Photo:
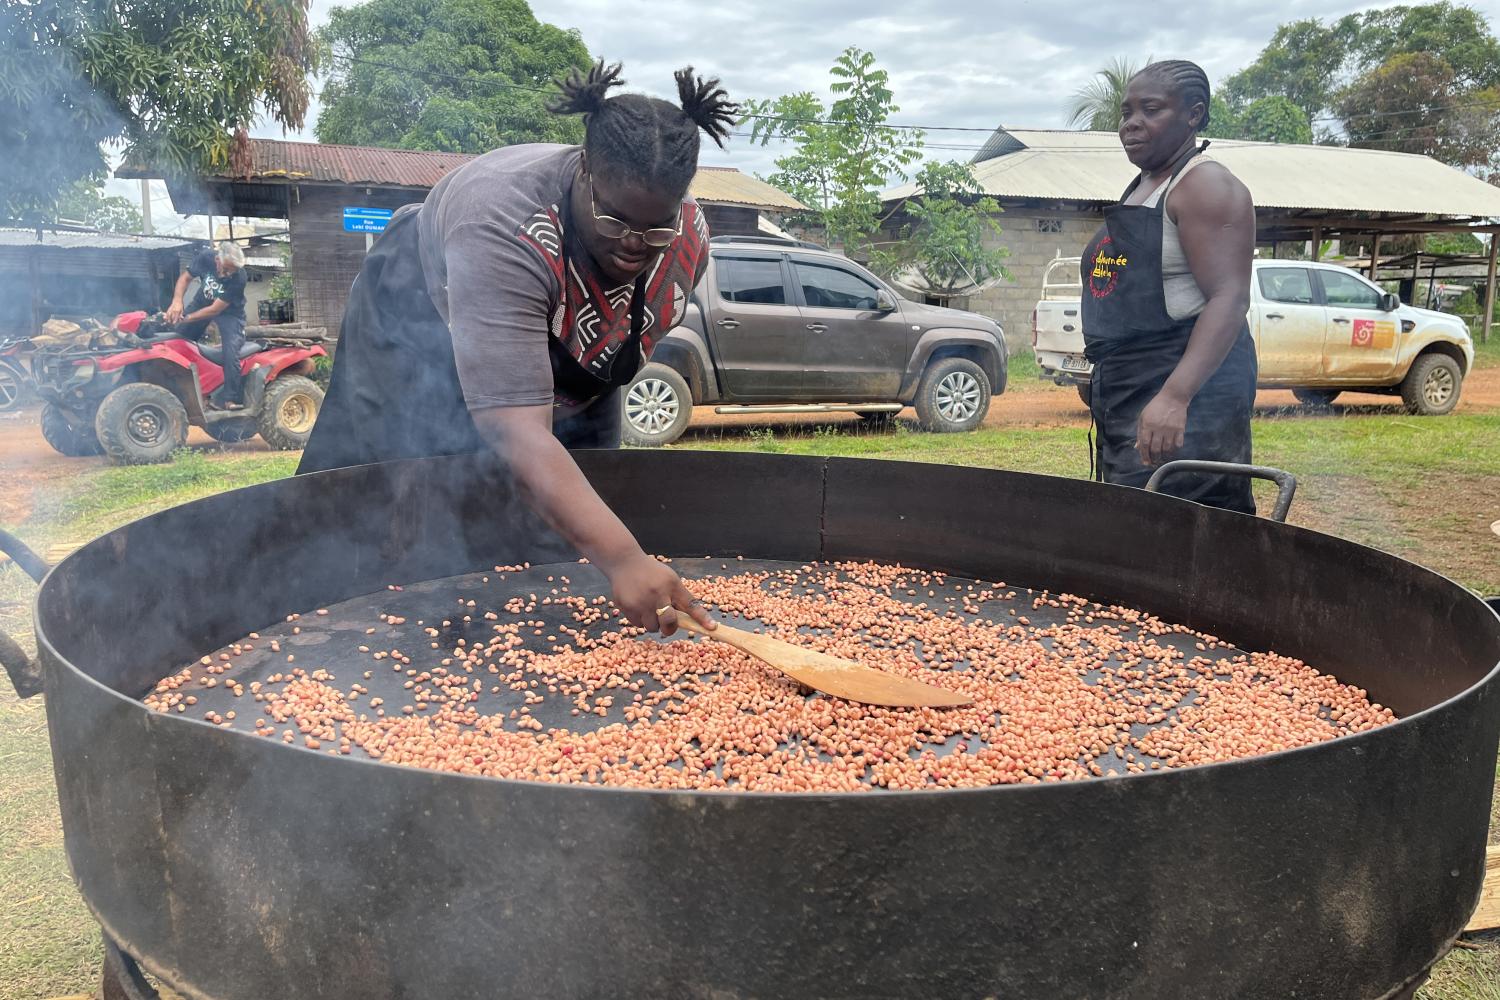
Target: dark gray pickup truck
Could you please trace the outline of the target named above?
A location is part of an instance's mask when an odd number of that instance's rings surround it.
[[[944,432],[973,430],[984,420],[992,394],[1003,393],[1008,372],[1004,335],[998,323],[976,314],[907,301],[861,265],[813,244],[772,238],[719,236],[711,241],[711,265],[691,298],[683,322],[655,347],[650,361],[622,395],[625,441],[634,445],[657,446],[675,441],[690,424],[693,405],[713,405],[719,413],[857,412],[873,422],[888,421],[905,406],[914,406],[922,429]]]

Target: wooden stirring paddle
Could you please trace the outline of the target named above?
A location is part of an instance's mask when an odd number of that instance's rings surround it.
[[[889,707],[954,707],[970,704],[972,699],[943,688],[871,668],[764,635],[733,628],[721,623],[713,630],[705,629],[685,613],[678,613],[678,627],[688,632],[726,643],[752,656],[810,688],[850,701]]]

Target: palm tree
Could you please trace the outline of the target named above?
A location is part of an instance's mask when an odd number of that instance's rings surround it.
[[[1123,58],[1116,58],[1096,74],[1092,80],[1075,92],[1066,109],[1068,113],[1067,125],[1099,131],[1117,131],[1120,124],[1122,100],[1130,80],[1143,67]]]

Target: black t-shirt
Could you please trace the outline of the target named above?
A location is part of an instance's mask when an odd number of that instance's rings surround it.
[[[187,311],[195,312],[212,304],[215,300],[222,299],[227,302],[227,308],[220,314],[245,320],[245,290],[248,276],[243,268],[238,268],[228,277],[221,277],[218,272],[216,252],[209,248],[204,248],[194,256],[188,267],[189,274],[200,279],[200,286]]]

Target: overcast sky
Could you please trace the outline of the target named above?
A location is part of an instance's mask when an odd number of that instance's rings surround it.
[[[592,54],[623,63],[630,89],[671,97],[673,70],[691,63],[701,74],[720,77],[733,98],[768,97],[809,89],[827,98],[828,68],[843,49],[852,44],[873,52],[890,75],[900,123],[977,127],[1061,127],[1067,97],[1112,58],[1187,58],[1202,64],[1215,84],[1253,59],[1280,23],[1306,17],[1335,18],[1356,10],[1386,6],[1337,0],[1291,0],[1281,3],[1211,0],[1172,5],[1072,3],[1055,0],[741,0],[727,3],[683,0],[533,0],[537,18],[578,31]],[[702,162],[761,173],[771,170],[777,144],[765,149],[733,137],[723,153],[707,142]],[[929,131],[929,145],[978,146],[983,133]],[[336,0],[312,0],[314,23],[323,24]],[[1500,25],[1500,0],[1471,3]],[[288,137],[312,141],[318,106],[315,101],[306,129]],[[971,149],[934,149],[932,157],[968,159]],[[280,138],[280,127],[257,127],[252,134]],[[158,183],[157,212],[170,208]],[[110,184],[118,194],[130,190],[117,181]]]

